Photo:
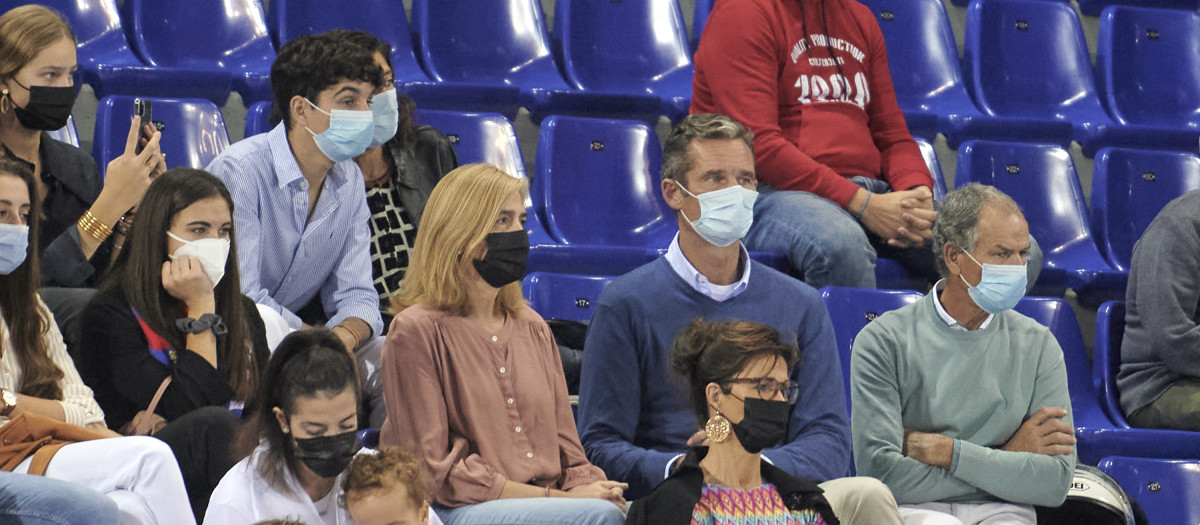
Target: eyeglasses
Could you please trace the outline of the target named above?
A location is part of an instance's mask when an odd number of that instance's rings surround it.
[[[761,399],[772,399],[777,394],[781,395],[787,402],[793,404],[797,401],[799,393],[799,386],[794,384],[789,381],[779,382],[771,377],[763,377],[759,378],[737,378],[724,381],[727,383],[739,383],[754,384],[754,389]]]

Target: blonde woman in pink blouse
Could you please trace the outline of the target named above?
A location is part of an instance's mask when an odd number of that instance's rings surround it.
[[[526,183],[490,165],[466,165],[451,172],[435,187],[426,205],[407,274],[393,308],[398,311],[388,333],[382,361],[387,418],[381,430],[380,445],[408,447],[421,457],[430,476],[435,510],[447,525],[528,524],[623,524],[625,483],[607,481],[604,472],[587,461],[576,430],[558,352],[548,326],[523,300],[520,287],[530,243],[524,230]]]

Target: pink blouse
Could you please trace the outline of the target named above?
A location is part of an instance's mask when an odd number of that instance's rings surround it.
[[[402,310],[393,320],[381,358],[387,416],[380,433],[380,446],[403,446],[422,456],[437,503],[453,507],[497,499],[506,480],[566,490],[606,478],[602,471],[587,461],[573,419],[560,358],[549,327],[534,310],[525,307],[495,334],[487,333],[473,320],[419,305]]]

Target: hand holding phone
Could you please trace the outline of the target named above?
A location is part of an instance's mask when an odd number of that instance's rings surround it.
[[[152,104],[150,100],[139,98],[134,99],[134,111],[136,116],[140,117],[140,127],[138,140],[135,149],[135,154],[140,154],[145,146],[153,135],[155,127],[152,121]]]

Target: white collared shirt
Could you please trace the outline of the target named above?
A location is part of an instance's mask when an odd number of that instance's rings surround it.
[[[698,292],[718,302],[722,302],[734,297],[741,293],[747,288],[750,275],[750,267],[748,253],[744,246],[739,244],[740,253],[739,257],[740,265],[743,269],[741,277],[738,281],[728,285],[719,285],[713,284],[691,264],[680,249],[678,232],[669,247],[665,257],[672,269],[694,289]]]
[[[940,301],[939,293],[945,288],[946,284],[945,278],[937,282],[929,293],[933,295],[933,301],[939,316],[949,327],[964,331],[968,331],[968,329],[947,313]],[[995,314],[989,314],[987,318],[980,324],[979,329],[986,329],[995,316]]]

